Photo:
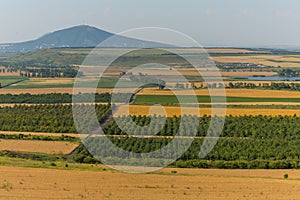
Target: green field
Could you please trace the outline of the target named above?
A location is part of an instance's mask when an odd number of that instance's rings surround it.
[[[51,80],[52,79],[47,78],[43,79],[31,79],[9,86],[9,88],[14,89],[20,89],[41,88],[73,88],[74,86],[74,80],[76,79],[68,79],[70,80],[62,79],[58,78],[54,79],[53,78],[51,82],[47,82],[47,80]],[[101,78],[98,84],[98,88],[114,88],[117,83],[119,79],[118,77],[105,77]],[[90,80],[84,80],[80,82],[80,87],[89,88],[93,88],[93,83],[98,80],[96,80],[92,77]],[[136,87],[136,83],[128,80],[122,80],[122,84],[119,85],[120,88],[134,88]]]
[[[160,96],[156,95],[138,95],[136,99],[135,104],[142,105],[151,105],[155,104],[172,105],[178,105],[178,100],[176,96],[172,95],[164,95]],[[300,102],[300,98],[261,98],[241,97],[229,97],[231,96],[227,97],[227,101],[228,103],[241,102],[293,102],[295,103]],[[211,100],[210,96],[197,96],[198,102],[201,103],[211,103]],[[183,99],[182,103],[193,103],[193,100],[194,96],[190,96],[187,95],[178,97]],[[213,103],[223,103],[222,100],[223,98],[219,97],[215,97],[214,101],[217,101]]]
[[[17,82],[24,80],[26,80],[22,77],[16,76],[0,76],[0,79],[1,87],[4,87],[9,86],[9,85],[14,83]]]
[[[25,80],[25,81],[14,84],[10,86],[8,86],[8,88],[15,89],[22,89],[39,88],[69,88],[73,87],[73,83],[66,83],[68,84],[63,83],[59,83],[59,79],[57,83],[45,84],[43,80]]]

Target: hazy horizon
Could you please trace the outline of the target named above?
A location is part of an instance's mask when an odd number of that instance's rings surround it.
[[[244,47],[300,46],[299,28],[300,14],[296,9],[300,7],[300,2],[295,0],[280,1],[278,0],[267,0],[263,1],[255,0],[245,2],[245,1],[230,0],[226,1],[219,0],[187,1],[183,2],[178,0],[166,1],[162,1],[154,0],[150,2],[142,2],[137,0],[133,0],[129,2],[119,1],[99,0],[92,0],[88,2],[81,0],[72,1],[68,0],[63,1],[53,0],[48,2],[33,0],[22,1],[14,0],[8,1],[0,0],[2,3],[2,10],[0,14],[2,22],[2,30],[0,33],[0,43],[10,43],[21,42],[36,39],[47,33],[66,28],[84,24],[96,27],[109,32],[116,33],[124,31],[132,28],[153,26],[174,29],[190,36],[199,42],[202,46],[221,46]]]

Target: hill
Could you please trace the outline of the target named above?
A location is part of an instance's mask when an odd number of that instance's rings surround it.
[[[148,41],[144,41],[126,37],[116,35],[112,33],[99,29],[95,27],[84,25],[77,26],[49,33],[35,40],[25,42],[10,44],[0,44],[0,54],[14,54],[30,52],[36,50],[40,49],[59,48],[65,47],[70,48],[78,48],[95,47],[110,37],[115,36],[113,42],[110,42],[104,46],[108,47],[128,47],[147,48],[166,47],[170,45],[167,45]]]

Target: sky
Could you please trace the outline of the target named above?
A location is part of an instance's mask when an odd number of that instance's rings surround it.
[[[0,43],[25,41],[38,38],[46,33],[72,26],[84,24],[90,25],[114,33],[125,31],[129,29],[143,27],[162,27],[176,30],[188,35],[204,46],[270,46],[277,45],[300,46],[300,0],[147,0],[41,0],[0,0],[1,9],[0,14],[1,28],[0,35]]]

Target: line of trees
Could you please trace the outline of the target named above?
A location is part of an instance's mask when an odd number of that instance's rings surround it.
[[[82,73],[77,71],[79,70],[74,67],[70,66],[65,66],[61,67],[49,67],[45,68],[27,67],[22,68],[20,72],[20,76],[29,78],[31,77],[36,78],[34,77],[41,78],[75,78],[78,74],[78,76],[82,76]]]
[[[0,94],[0,103],[13,103],[40,104],[53,104],[68,103],[72,103],[72,94],[66,93],[60,93],[40,94],[32,94],[26,93],[24,94],[15,95],[13,94]],[[79,94],[75,95],[77,100],[83,102],[87,102],[87,103],[92,101],[91,95],[95,95],[95,102],[110,102],[111,98],[111,94],[109,93],[100,93],[92,94],[86,93],[84,94]]]
[[[196,138],[190,147],[172,166],[181,167],[214,168],[239,169],[281,169],[300,168],[298,144],[300,137],[294,138],[276,139],[266,139],[268,140],[256,139],[226,138],[221,138],[211,152],[204,159],[199,159],[200,148],[203,143],[203,139]],[[170,144],[171,139],[163,138],[133,138],[129,137],[121,138],[110,137],[110,141],[123,150],[122,158],[127,158],[131,155],[135,155],[131,153],[146,153],[159,150],[169,144]],[[97,157],[108,155],[111,162],[120,163],[120,158],[112,156],[117,149],[106,145],[106,148],[100,148],[105,144],[103,138],[98,137],[89,138],[89,149],[94,153],[92,155],[82,146],[74,158],[75,162],[88,163],[94,163],[99,162],[93,156]],[[159,153],[152,155],[154,155],[149,165],[154,167],[156,163],[160,163],[165,160],[164,156],[170,157],[175,156],[178,150],[177,142],[163,155]],[[138,155],[132,159],[139,159]]]
[[[0,108],[0,126],[2,131],[9,131],[32,132],[39,132],[62,133],[76,133],[76,130],[73,119],[72,105],[48,105],[18,106],[19,105],[12,107],[6,107]],[[95,108],[99,122],[102,123],[111,113],[111,107],[108,103],[108,105],[93,105]],[[89,121],[90,113],[80,113],[87,119],[86,123],[86,127],[92,126],[91,122]],[[90,110],[92,107],[92,105],[77,105],[82,106],[82,110]]]
[[[258,88],[267,89],[278,90],[282,90],[286,89],[289,90],[293,90],[300,91],[300,83],[288,83],[282,82],[260,83],[256,84],[247,82],[229,82],[227,86],[227,88],[245,88],[249,89]]]
[[[253,116],[249,115],[247,116],[229,116],[225,118],[225,123],[221,137],[237,137],[262,139],[271,138],[282,138],[294,136],[298,136],[300,133],[300,117],[296,116]],[[187,117],[185,123],[181,123],[185,126],[180,127],[181,118],[176,116],[167,119],[165,124],[159,132],[157,124],[150,124],[151,120],[150,117],[144,116],[132,116],[131,119],[137,124],[141,126],[147,126],[149,130],[148,132],[158,132],[157,136],[173,136],[183,129],[186,137],[190,131],[188,130],[193,128],[194,118],[190,117]],[[137,131],[139,135],[143,135],[143,133],[138,131],[132,127],[128,127],[134,125],[129,123],[129,117],[123,116],[117,118],[118,124],[114,121],[113,121],[104,128],[105,134],[114,135],[124,135],[128,134],[124,132],[119,128],[119,124],[127,130],[132,130],[131,133]],[[206,136],[211,120],[211,116],[204,115],[204,116],[199,118],[199,124],[197,132],[197,136],[202,137]],[[163,121],[163,117],[156,116],[156,121]],[[216,117],[217,120],[222,118],[220,117]]]
[[[80,139],[79,138],[66,135],[62,134],[57,134],[57,136],[50,136],[25,134],[19,133],[21,134],[0,134],[0,139],[11,140],[34,140],[51,141],[66,141],[75,142],[79,142]]]
[[[78,67],[70,66],[59,66],[47,65],[43,66],[35,65],[12,65],[5,63],[0,64],[0,65],[4,67],[5,68],[0,69],[0,73],[18,72],[22,77],[31,78],[29,77],[38,78],[75,78],[76,76],[80,76],[84,75],[80,72],[79,73]]]
[[[115,120],[104,127],[104,131],[112,143],[128,152],[124,154],[125,158],[132,154],[129,152],[141,153],[145,153],[159,150],[167,145],[172,141],[172,137],[179,132],[181,136],[191,135],[195,122],[200,123],[197,132],[197,137],[189,148],[172,166],[181,167],[224,168],[239,168],[243,169],[250,168],[280,169],[285,168],[300,168],[300,151],[298,147],[300,140],[300,117],[296,116],[228,116],[225,120],[225,124],[218,142],[211,152],[203,159],[199,159],[200,148],[202,145],[212,118],[209,116],[205,116],[198,118],[194,116],[183,118],[174,116],[166,119],[166,123],[160,128],[155,122],[152,126],[151,120],[163,121],[163,117],[157,116],[152,118],[144,116],[131,116],[131,118],[137,125],[144,126],[149,126],[149,132],[158,131],[158,136],[165,136],[167,137],[145,138],[130,137],[117,126]],[[33,106],[17,106],[0,108],[0,126],[3,131],[45,132],[64,133],[75,133],[76,129],[73,120],[72,105],[35,105]],[[99,162],[81,145],[78,152],[74,157],[75,162],[94,163]],[[108,147],[100,149],[103,137],[91,137],[89,143],[94,145],[93,152],[100,152],[109,156],[114,150]],[[111,105],[96,105],[96,111],[99,123],[103,123],[111,114]],[[139,129],[135,129],[129,122],[129,117],[118,117],[118,119],[130,134],[141,136],[146,134]],[[35,139],[28,136],[19,134],[14,136],[0,135],[0,138],[11,139]],[[83,122],[87,128],[93,125],[89,120],[90,112],[85,112],[81,114],[87,119]],[[176,144],[166,153],[171,156],[176,153],[178,146]],[[160,162],[161,156],[157,153],[157,157],[151,160],[152,166]],[[92,105],[78,105],[89,110]],[[180,126],[182,119],[187,124]],[[37,139],[52,139],[46,137]],[[120,161],[116,158],[112,158],[117,162]],[[116,135],[122,135],[122,137],[116,137]]]
[[[172,166],[181,167],[218,168],[247,169],[275,169],[300,168],[300,163],[299,159],[300,151],[298,147],[300,140],[300,117],[294,116],[242,116],[236,117],[230,116],[226,118],[225,124],[220,138],[217,144],[211,152],[203,159],[199,159],[200,147],[201,147],[211,121],[211,117],[206,116],[199,118],[199,128],[197,132],[197,137],[190,147]],[[129,152],[123,154],[124,158],[130,156],[130,152],[139,153],[146,153],[155,151],[164,147],[172,141],[172,137],[148,138],[138,138],[128,136],[118,128],[115,122],[112,122],[104,129],[107,135],[124,135],[121,137],[108,136],[111,142],[120,148]],[[189,123],[185,126],[179,128],[180,117],[167,118],[165,126],[157,135],[162,136],[173,136],[181,129],[189,133]],[[103,149],[99,149],[104,138],[96,137],[85,143],[96,144],[91,148],[93,152],[101,152],[101,155],[107,155],[111,156],[114,149],[107,148]],[[75,162],[93,163],[98,162],[82,145],[81,149],[74,158]],[[141,126],[149,126],[151,121],[150,117],[140,116],[132,116],[132,120],[137,124]],[[166,153],[170,155],[176,152],[178,147],[176,145]],[[152,163],[160,163],[162,158],[158,153],[157,158],[151,161]],[[128,117],[123,116],[120,121],[124,120],[123,126],[128,125]],[[136,135],[134,127],[126,127],[126,130],[131,130],[131,134]],[[157,131],[155,126],[148,128],[153,131]],[[119,158],[114,158],[116,163],[120,162]],[[137,135],[142,136],[142,133]]]
[[[39,94],[32,94],[27,93],[23,94],[0,94],[0,103],[4,104],[8,103],[25,104],[53,104],[72,103],[73,98],[74,98],[76,103],[80,102],[83,103],[110,103],[112,100],[112,94],[108,93],[82,93],[73,95],[73,94],[65,93],[61,93]],[[133,93],[115,93],[114,96],[113,101],[117,103],[122,102],[128,102],[128,100],[132,97]]]

